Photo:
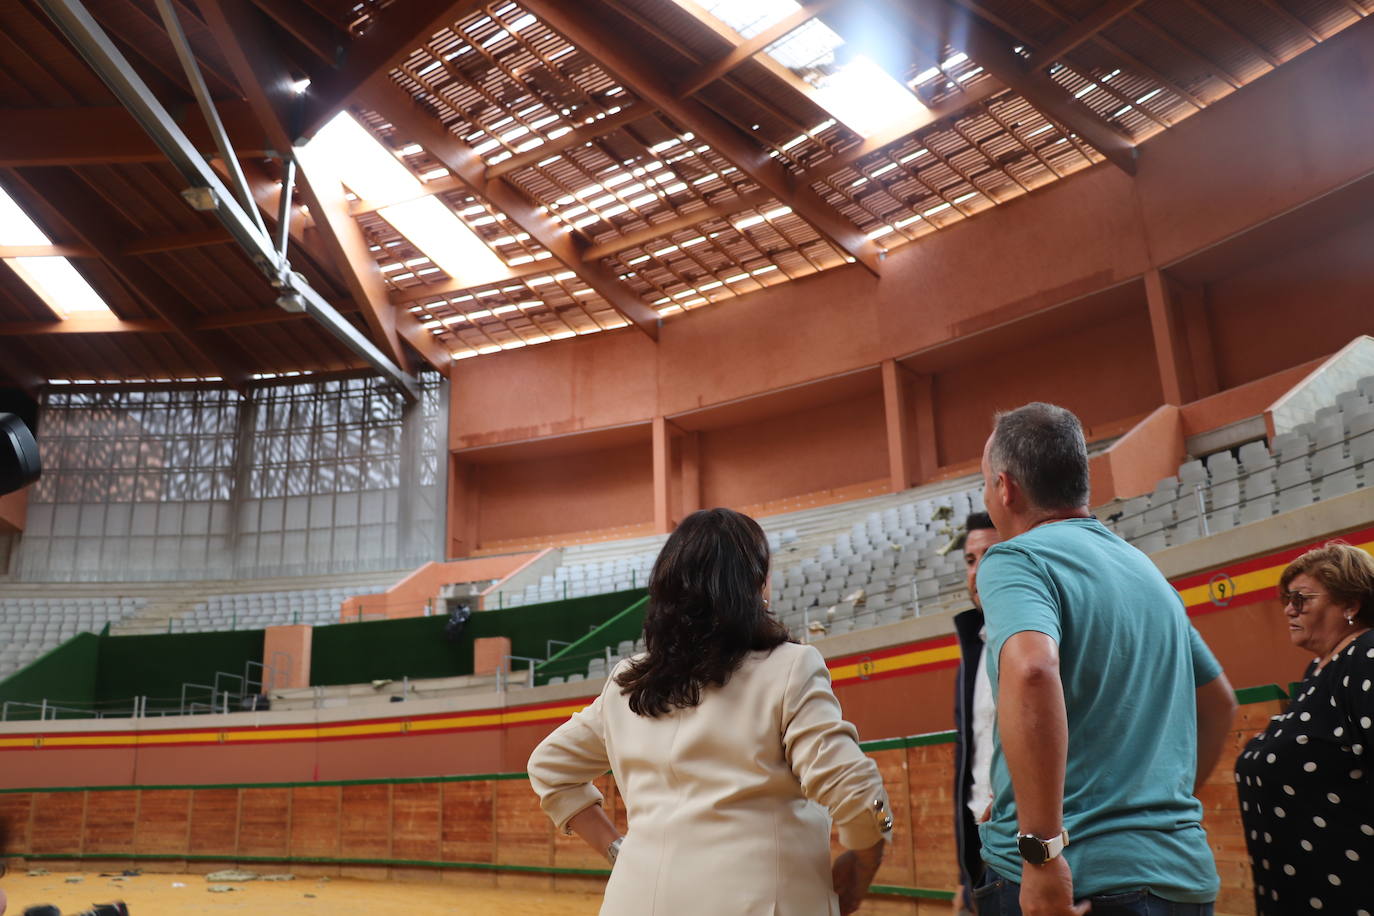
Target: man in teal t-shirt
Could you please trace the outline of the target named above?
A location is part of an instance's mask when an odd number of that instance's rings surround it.
[[[1213,768],[1222,751],[1235,709],[1234,695],[1216,660],[1189,623],[1180,597],[1148,559],[1090,516],[1087,454],[1080,424],[1072,412],[1035,402],[999,416],[983,457],[986,507],[1005,541],[987,551],[976,579],[986,615],[988,666],[999,708],[992,777],[995,798],[989,820],[979,828],[990,877],[975,893],[980,913],[1080,914],[1090,897],[1094,914],[1163,912],[1149,907],[1171,901],[1178,916],[1211,914],[1219,882],[1194,790]]]

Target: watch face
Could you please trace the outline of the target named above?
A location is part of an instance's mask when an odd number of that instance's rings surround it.
[[[1046,844],[1035,836],[1019,835],[1017,839],[1018,849],[1022,858],[1029,863],[1035,865],[1042,865],[1048,860]]]

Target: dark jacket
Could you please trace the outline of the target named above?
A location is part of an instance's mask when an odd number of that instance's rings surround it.
[[[980,609],[974,608],[956,615],[954,621],[961,657],[956,677],[955,694],[956,752],[954,793],[955,837],[962,885],[971,891],[982,872],[981,843],[976,822],[966,803],[972,780],[973,725],[972,714],[975,678],[984,645],[979,635],[984,625],[984,614]],[[965,899],[962,905],[972,911],[972,901]]]

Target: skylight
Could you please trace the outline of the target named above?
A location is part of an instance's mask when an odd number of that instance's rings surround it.
[[[300,152],[337,179],[358,197],[380,205],[377,213],[448,274],[463,285],[476,285],[507,274],[508,266],[440,199],[430,195],[414,173],[345,111],[334,117]],[[412,155],[420,149],[415,143],[402,148],[400,155]]]
[[[4,259],[10,267],[58,316],[65,317],[73,313],[111,312],[106,303],[64,256],[25,256]],[[52,242],[7,193],[4,188],[0,187],[0,245],[29,246],[49,246]]]
[[[907,122],[926,109],[916,95],[858,48],[850,47],[841,53],[846,41],[817,18],[810,20],[762,51],[810,86],[812,98],[833,116],[866,139],[894,124]],[[794,0],[700,0],[685,7],[705,11],[747,40],[803,8]]]

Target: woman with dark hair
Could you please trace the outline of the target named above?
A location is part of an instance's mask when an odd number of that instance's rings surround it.
[[[1236,763],[1235,775],[1253,878],[1257,915],[1264,916],[1317,912],[1357,916],[1374,913],[1374,890],[1368,872],[1374,860],[1374,628],[1374,560],[1368,552],[1335,540],[1299,556],[1280,574],[1279,593],[1291,642],[1314,657],[1285,714],[1274,716],[1265,731],[1250,741]]]
[[[877,766],[860,751],[854,727],[842,719],[823,659],[814,648],[793,643],[767,606],[769,555],[766,537],[753,518],[720,508],[693,513],[670,535],[652,570],[644,630],[647,652],[618,664],[597,699],[546,738],[529,758],[528,771],[543,808],[561,831],[578,834],[613,864],[601,916],[702,916],[833,916],[855,912],[875,874],[892,821]],[[602,796],[591,782],[610,769],[627,806],[628,832],[622,837],[600,807]],[[828,842],[832,817],[846,851],[830,866]]]

